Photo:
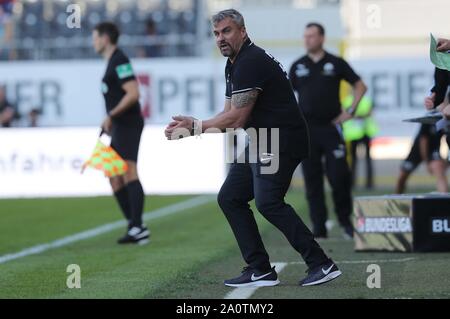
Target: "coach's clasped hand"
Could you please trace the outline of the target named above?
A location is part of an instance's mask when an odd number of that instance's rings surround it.
[[[168,140],[175,140],[194,135],[198,135],[201,134],[201,121],[195,118],[190,116],[185,116],[180,115],[172,117],[173,121],[169,123],[165,130],[165,135]]]

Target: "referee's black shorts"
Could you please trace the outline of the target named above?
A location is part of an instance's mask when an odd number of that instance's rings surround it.
[[[137,162],[140,140],[144,125],[144,122],[142,118],[140,118],[130,124],[113,123],[111,134],[111,147],[125,160]]]

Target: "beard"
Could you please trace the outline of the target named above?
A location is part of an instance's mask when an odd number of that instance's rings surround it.
[[[220,43],[219,46],[218,46],[221,53],[224,57],[230,57],[234,56],[234,51],[231,46],[227,43],[223,42],[224,43]]]

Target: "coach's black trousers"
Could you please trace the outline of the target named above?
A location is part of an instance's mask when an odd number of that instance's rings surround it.
[[[318,125],[310,124],[310,136],[311,142],[310,157],[302,162],[302,168],[305,182],[307,199],[309,206],[310,214],[313,225],[313,231],[315,236],[326,235],[325,223],[327,219],[327,211],[324,193],[324,175],[325,173],[332,189],[332,195],[334,206],[340,225],[344,227],[351,227],[352,224],[350,218],[352,211],[351,178],[351,173],[346,158],[346,148],[341,134],[339,128],[334,125]],[[324,166],[323,159],[326,161]]]
[[[261,174],[261,163],[249,164],[232,164],[228,175],[218,195],[218,202],[226,217],[235,236],[244,259],[249,266],[264,271],[270,269],[269,257],[261,238],[249,202],[254,199],[258,211],[284,234],[293,248],[301,254],[307,265],[311,268],[321,265],[329,259],[314,239],[312,234],[291,206],[284,202],[284,198],[290,184],[292,175],[300,160],[292,158],[288,155],[280,154],[279,169],[276,174]]]

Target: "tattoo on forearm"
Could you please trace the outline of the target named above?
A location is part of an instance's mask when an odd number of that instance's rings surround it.
[[[236,94],[233,94],[231,100],[231,104],[237,108],[247,107],[245,106],[250,105],[251,105],[255,103],[258,96],[258,92],[255,88],[255,90],[245,92]]]

